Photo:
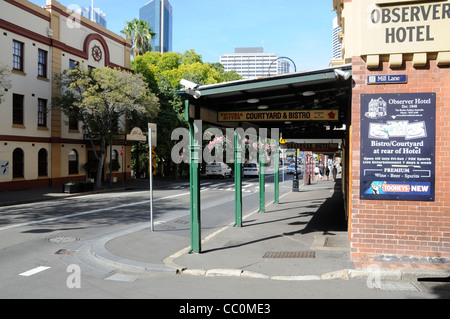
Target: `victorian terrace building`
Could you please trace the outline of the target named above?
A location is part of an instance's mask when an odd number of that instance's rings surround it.
[[[12,88],[8,90],[0,109],[0,191],[62,184],[69,181],[84,180],[89,177],[85,165],[90,159],[89,152],[90,144],[85,140],[79,123],[70,120],[57,109],[53,109],[51,103],[52,97],[61,93],[53,78],[64,70],[80,64],[90,68],[106,67],[130,69],[130,44],[122,37],[75,13],[53,0],[47,0],[45,9],[24,0],[1,0],[0,20],[0,60],[2,64],[9,66],[12,72],[10,78]],[[119,159],[120,154],[124,154],[127,169],[124,173],[129,176],[130,150],[121,143],[113,146],[113,159]],[[122,176],[122,169],[116,176]],[[111,162],[108,156],[106,164]]]

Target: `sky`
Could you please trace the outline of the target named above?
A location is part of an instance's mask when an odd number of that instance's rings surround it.
[[[274,53],[281,57],[287,57],[295,62],[296,71],[314,70],[328,67],[332,56],[332,21],[336,14],[332,9],[333,0],[175,0],[169,0],[173,8],[173,51],[182,53],[191,49],[202,56],[203,62],[219,62],[220,56],[226,53],[234,53],[235,47],[264,47],[264,53]],[[108,29],[118,34],[124,27],[126,22],[139,17],[139,9],[145,5],[149,0],[94,0],[94,7],[101,9],[106,15]],[[67,7],[74,4],[87,7],[91,5],[91,0],[58,0],[61,4]],[[40,5],[45,5],[46,0],[31,0],[31,2]]]

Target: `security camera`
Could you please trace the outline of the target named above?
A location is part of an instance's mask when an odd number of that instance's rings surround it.
[[[192,96],[196,99],[199,99],[201,96],[201,92],[196,90],[188,89],[187,88],[186,93]]]
[[[334,70],[334,71],[337,78],[340,77],[341,77],[345,80],[348,80],[350,78],[351,74],[349,71],[344,71],[341,69],[338,69]]]
[[[186,90],[187,89],[195,90],[199,88],[199,85],[193,82],[183,79],[181,79],[180,83],[185,86]]]

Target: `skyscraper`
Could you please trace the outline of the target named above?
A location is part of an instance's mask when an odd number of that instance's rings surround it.
[[[75,8],[70,8],[75,12],[88,19],[106,28],[107,28],[106,15],[103,11],[98,8],[88,7],[84,7],[76,6],[75,4]]]
[[[156,33],[151,42],[152,49],[156,52],[160,52],[162,53],[172,51],[172,38],[173,10],[171,5],[168,0],[152,0],[139,10],[139,19],[147,21],[152,29],[152,32]]]
[[[224,70],[227,71],[235,70],[240,75],[245,78],[249,78],[273,75],[289,73],[289,64],[284,61],[276,60],[280,57],[273,53],[264,53],[264,47],[250,47],[248,48],[235,48],[235,53],[224,54],[220,58],[220,63],[224,66]]]
[[[341,59],[342,57],[342,45],[340,41],[339,40],[339,35],[342,31],[342,29],[338,24],[337,17],[333,19],[332,48],[333,52],[332,53],[332,58],[335,59]]]

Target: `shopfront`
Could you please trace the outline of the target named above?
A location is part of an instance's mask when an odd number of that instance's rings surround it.
[[[336,65],[343,63],[351,63],[353,84],[349,133],[350,179],[349,231],[352,260],[365,263],[398,260],[408,262],[435,263],[450,263],[450,195],[448,189],[450,178],[447,172],[450,165],[448,159],[450,148],[450,42],[450,1],[409,1],[369,0],[363,1],[335,0],[333,4],[342,28],[343,58],[332,62]]]

